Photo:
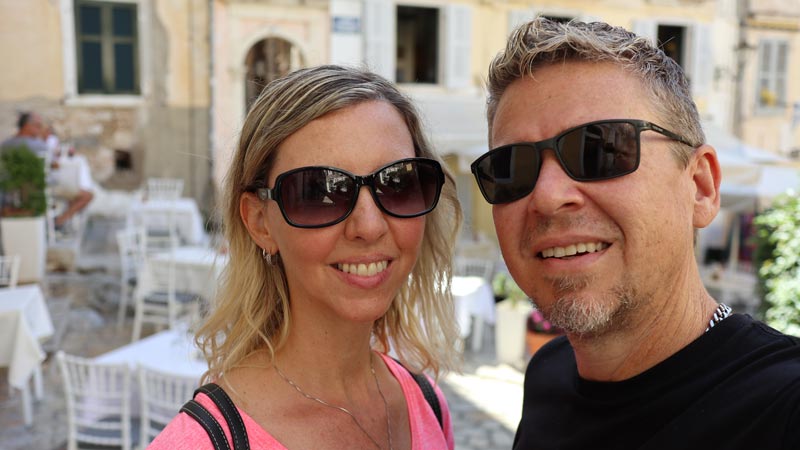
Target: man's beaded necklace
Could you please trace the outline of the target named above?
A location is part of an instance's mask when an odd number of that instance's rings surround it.
[[[732,309],[728,306],[724,304],[719,304],[714,313],[709,321],[709,324],[705,331],[707,332],[716,325],[726,318],[732,313]]]

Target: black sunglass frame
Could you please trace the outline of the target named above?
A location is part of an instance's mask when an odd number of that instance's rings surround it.
[[[368,187],[374,202],[383,213],[396,218],[414,218],[430,213],[435,208],[439,201],[442,188],[445,182],[445,176],[440,163],[434,159],[422,157],[412,157],[389,162],[367,175],[359,176],[340,168],[329,166],[306,166],[290,170],[278,175],[273,188],[265,187],[256,187],[251,189],[262,201],[273,200],[277,203],[284,219],[289,225],[299,228],[323,228],[337,224],[345,220],[354,211],[362,186]],[[308,170],[322,170],[335,172],[344,175],[354,182],[355,188],[346,212],[336,219],[319,224],[301,224],[290,219],[286,212],[281,195],[281,186],[284,179],[291,175]],[[436,177],[435,194],[431,206],[420,212],[406,215],[394,213],[386,208],[381,201],[376,191],[375,179],[378,174],[390,167],[410,162],[425,165],[427,165],[433,169]]]
[[[514,202],[528,195],[533,191],[538,180],[538,172],[530,189],[526,189],[518,195],[512,198],[499,201],[491,199],[484,187],[478,168],[482,161],[511,147],[529,147],[537,154],[539,165],[537,171],[541,169],[542,152],[548,149],[553,150],[562,169],[571,179],[581,182],[603,181],[624,176],[634,172],[638,169],[641,156],[641,132],[646,131],[653,131],[692,148],[697,147],[681,136],[654,123],[648,121],[635,119],[605,119],[581,124],[563,131],[551,138],[535,142],[523,142],[508,144],[492,149],[475,160],[471,165],[471,169],[483,197],[491,204],[501,204]],[[562,155],[561,140],[569,134],[577,130],[595,125],[612,124],[615,123],[624,123],[632,125],[636,132],[636,157],[632,169],[606,176],[580,177],[573,174],[568,167]]]

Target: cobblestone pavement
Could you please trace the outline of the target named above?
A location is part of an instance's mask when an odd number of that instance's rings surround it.
[[[28,429],[22,422],[20,394],[7,388],[7,369],[0,370],[0,450],[60,450],[66,448],[66,409],[61,379],[53,355],[58,348],[80,356],[94,357],[130,342],[132,319],[130,314],[122,327],[117,327],[116,316],[119,295],[118,266],[114,232],[124,226],[123,221],[101,218],[89,220],[77,270],[65,273],[49,273],[42,284],[56,329],[55,336],[44,344],[49,356],[43,364],[45,394],[43,400],[34,403],[34,425]],[[521,408],[523,375],[520,368],[496,363],[494,356],[494,342],[492,328],[488,327],[481,351],[465,350],[463,372],[448,374],[440,383],[447,398],[453,418],[457,450],[474,450],[510,449]]]

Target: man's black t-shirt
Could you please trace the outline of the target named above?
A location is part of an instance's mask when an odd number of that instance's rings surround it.
[[[733,314],[680,351],[644,373],[620,382],[595,382],[582,379],[578,375],[573,351],[566,337],[558,338],[541,349],[529,363],[526,375],[522,418],[515,438],[514,449],[581,449],[800,449],[800,339],[784,335],[748,316]]]

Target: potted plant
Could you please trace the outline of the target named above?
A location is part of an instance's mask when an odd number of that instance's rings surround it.
[[[526,322],[526,344],[528,356],[532,356],[542,346],[557,336],[564,334],[563,330],[551,324],[544,316],[540,310],[534,309],[529,315]]]
[[[497,361],[517,365],[523,365],[525,358],[525,347],[526,321],[532,310],[531,303],[526,295],[508,273],[498,272],[493,279],[492,284],[495,296],[503,299],[496,304],[496,314],[495,335],[496,355]]]
[[[36,282],[43,278],[46,259],[46,234],[45,215],[47,205],[45,190],[46,185],[44,161],[31,150],[24,146],[0,149],[0,233],[2,237],[3,253],[9,255],[18,254],[21,258],[19,276],[20,282]]]

